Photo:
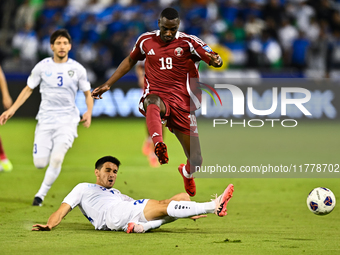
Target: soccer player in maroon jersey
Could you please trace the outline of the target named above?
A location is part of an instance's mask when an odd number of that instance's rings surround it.
[[[167,164],[169,159],[166,146],[163,141],[161,119],[166,120],[168,129],[173,132],[183,147],[187,160],[187,164],[181,164],[178,169],[183,178],[187,193],[191,196],[196,195],[196,186],[192,175],[195,171],[195,166],[201,166],[202,162],[201,152],[197,129],[196,119],[194,111],[200,107],[200,102],[199,97],[191,90],[190,83],[190,78],[198,78],[198,65],[201,60],[215,67],[221,67],[223,63],[219,55],[211,50],[202,40],[195,36],[186,34],[178,31],[180,21],[178,13],[174,8],[166,8],[162,12],[158,21],[159,30],[142,34],[138,39],[130,55],[125,58],[111,77],[102,85],[98,87],[92,92],[92,96],[96,99],[100,99],[102,94],[108,90],[112,85],[129,71],[137,62],[145,59],[145,64],[144,93],[141,99],[139,107],[141,112],[146,116],[146,121],[149,132],[155,146],[155,153],[159,160],[160,164]]]

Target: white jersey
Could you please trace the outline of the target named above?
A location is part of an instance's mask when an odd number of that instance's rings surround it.
[[[36,119],[41,123],[47,123],[51,124],[60,123],[78,123],[80,120],[80,114],[75,104],[75,98],[78,90],[87,91],[91,89],[90,84],[87,79],[87,74],[85,68],[80,64],[74,60],[69,58],[67,62],[63,63],[55,63],[51,57],[41,61],[33,68],[32,72],[27,81],[27,85],[32,89],[36,88],[40,83],[41,102]]]
[[[67,195],[63,201],[63,203],[66,203],[70,205],[72,209],[77,206],[79,206],[80,210],[89,221],[94,225],[95,229],[102,230],[108,230],[105,217],[106,217],[106,213],[110,207],[114,206],[118,206],[123,201],[134,201],[134,199],[128,196],[123,194],[118,190],[113,188],[107,189],[101,186],[96,184],[84,183],[80,183]]]

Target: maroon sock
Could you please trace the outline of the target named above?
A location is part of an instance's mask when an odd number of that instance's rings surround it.
[[[160,109],[157,105],[153,104],[151,104],[147,107],[146,116],[146,124],[150,135],[152,139],[154,144],[158,143],[156,142],[161,142],[163,141],[162,132],[162,125],[160,115]]]
[[[7,159],[6,155],[3,148],[1,138],[0,139],[0,160],[4,160]]]

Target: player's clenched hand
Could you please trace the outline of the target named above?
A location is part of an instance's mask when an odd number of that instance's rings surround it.
[[[81,120],[79,121],[82,122],[84,127],[89,128],[91,124],[92,117],[90,112],[85,112],[83,115]]]
[[[32,231],[51,231],[51,228],[50,227],[46,225],[36,224],[37,225],[33,225]]]
[[[217,54],[216,54],[205,52],[206,55],[209,56],[210,60],[210,65],[215,66],[213,67],[218,67],[222,66],[222,61],[221,57]]]
[[[103,84],[92,91],[91,96],[95,99],[102,99],[102,96],[100,96],[111,88],[106,84]]]

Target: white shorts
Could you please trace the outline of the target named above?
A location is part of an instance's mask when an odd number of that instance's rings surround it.
[[[111,207],[106,213],[105,222],[106,220],[106,225],[109,229],[114,230],[121,230],[126,231],[128,223],[133,222],[147,222],[144,215],[143,211],[149,199],[142,199],[134,201],[123,201],[116,205]]]
[[[40,124],[38,123],[35,130],[35,134],[33,152],[33,157],[38,158],[49,157],[52,149],[55,144],[65,143],[69,148],[71,148],[75,138],[77,137],[77,129],[78,123],[56,124]]]

